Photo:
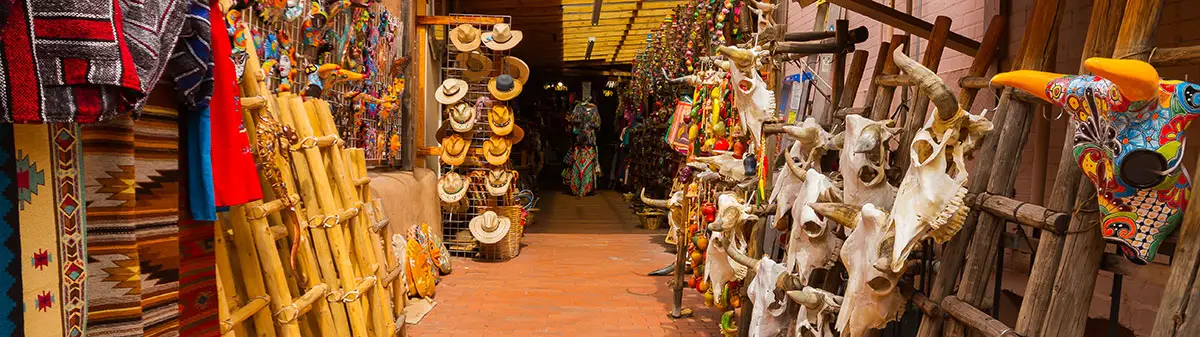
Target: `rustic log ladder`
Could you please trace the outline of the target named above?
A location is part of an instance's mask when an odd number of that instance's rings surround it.
[[[278,323],[281,336],[300,336],[302,331],[310,335],[319,330],[323,333],[334,333],[328,308],[317,300],[329,290],[328,285],[311,278],[304,286],[308,290],[300,291],[295,279],[287,279],[283,257],[289,246],[285,239],[282,250],[277,241],[298,235],[285,225],[293,221],[300,197],[290,191],[290,172],[283,172],[280,177],[268,177],[260,171],[264,200],[233,206],[228,214],[222,214],[220,223],[216,227],[218,264],[221,268],[219,288],[222,300],[230,299],[221,318],[221,334],[248,335],[248,328],[238,324],[253,315],[254,329],[260,333],[274,332]],[[272,98],[265,88],[255,51],[250,49],[245,77],[241,80],[243,114],[252,143],[258,151],[254,136],[256,128],[265,126],[257,123],[264,120],[273,122],[275,113]],[[238,303],[238,285],[245,287],[244,292],[251,301],[236,309],[227,306]],[[316,274],[317,270],[311,264],[302,264],[302,271],[286,269],[293,273]],[[286,169],[287,162],[277,153],[272,159],[274,166]],[[306,310],[312,310],[315,314],[301,326],[299,320]],[[237,254],[239,276],[235,274],[229,254]],[[286,195],[277,195],[273,186],[281,183]],[[307,255],[308,250],[301,250],[301,262],[311,262]],[[227,234],[233,237],[233,245],[229,245]],[[235,275],[248,282],[235,282]],[[293,291],[303,294],[293,300]],[[263,310],[269,304],[271,311]]]

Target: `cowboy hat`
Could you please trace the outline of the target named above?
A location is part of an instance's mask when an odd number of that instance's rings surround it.
[[[511,27],[507,24],[496,24],[490,32],[483,33],[482,37],[484,45],[493,50],[507,50],[512,48],[522,40],[524,34],[520,31],[510,30]]]
[[[512,145],[519,142],[524,137],[524,130],[518,126],[515,126],[513,132],[506,136],[502,136],[492,135],[489,139],[484,141],[483,148],[484,156],[487,162],[493,165],[500,166],[508,162],[512,149]]]
[[[435,97],[438,102],[448,105],[453,104],[461,100],[467,93],[469,89],[467,82],[460,79],[449,78],[444,80],[435,93]]]
[[[469,224],[469,228],[475,239],[485,244],[490,244],[498,242],[506,236],[511,226],[511,220],[506,217],[497,215],[494,211],[487,211],[472,219]]]
[[[408,280],[408,288],[414,290],[421,297],[425,298],[432,297],[435,291],[435,282],[433,272],[430,263],[429,252],[414,238],[409,237],[407,241],[406,246],[406,251],[408,267],[407,272]]]
[[[471,141],[469,137],[465,138],[459,134],[452,134],[441,139],[441,145],[442,149],[441,160],[444,164],[451,166],[457,166],[463,164],[467,155],[470,151],[470,145]]]
[[[439,180],[437,187],[439,197],[443,202],[450,203],[455,203],[462,199],[465,195],[468,189],[468,182],[463,176],[453,171],[446,172]]]
[[[492,69],[492,63],[489,58],[478,52],[471,52],[467,53],[459,53],[456,57],[458,66],[464,69],[464,77],[471,81],[477,81],[482,79],[490,74]]]
[[[491,94],[497,99],[503,101],[511,100],[520,94],[524,83],[507,74],[503,74],[488,81],[488,88]]]
[[[516,173],[513,171],[497,167],[491,169],[486,172],[484,181],[485,189],[490,196],[502,196],[506,195],[513,179]]]
[[[481,40],[481,33],[479,29],[469,24],[461,24],[451,30],[449,34],[451,43],[461,52],[469,52],[474,50],[479,47]]]
[[[452,130],[458,132],[469,132],[473,130],[477,119],[477,112],[475,108],[466,102],[460,102],[453,105],[448,105],[444,108],[449,118],[447,120]]]
[[[506,136],[512,132],[514,123],[513,112],[509,106],[496,104],[491,107],[488,113],[488,122],[490,128],[495,135],[502,136]]]
[[[528,83],[528,79],[530,72],[528,65],[522,60],[513,56],[507,56],[501,59],[500,73],[505,74],[509,74],[522,83]]]

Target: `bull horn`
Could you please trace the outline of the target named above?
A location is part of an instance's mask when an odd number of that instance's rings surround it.
[[[1000,73],[993,76],[990,82],[993,85],[999,85],[1011,87],[1024,91],[1053,104],[1058,104],[1048,96],[1047,90],[1054,80],[1066,76],[1062,74],[1053,73],[1030,70],[1019,70],[1008,72]]]
[[[1114,83],[1118,88],[1121,94],[1132,101],[1142,101],[1156,97],[1159,89],[1160,78],[1155,68],[1146,62],[1135,60],[1126,60],[1102,58],[1089,58],[1083,62],[1086,69]]]
[[[669,206],[668,200],[664,199],[652,199],[645,196],[645,187],[641,191],[640,197],[642,202],[652,207],[661,208],[665,209],[670,207]]]
[[[803,285],[800,278],[788,272],[784,272],[779,274],[776,281],[776,289],[784,292],[798,290],[802,289]]]
[[[818,139],[819,132],[813,128],[800,126],[782,126],[783,132],[796,141],[806,144],[810,144],[815,143]]]
[[[749,268],[753,269],[757,269],[758,264],[760,263],[760,259],[754,259],[747,256],[743,253],[735,249],[730,248],[726,244],[726,252],[731,259],[735,262]]]
[[[804,306],[810,309],[815,309],[820,307],[824,299],[824,295],[816,292],[812,292],[804,290],[795,290],[786,292],[787,296],[795,302]]]
[[[841,203],[809,203],[808,206],[812,208],[814,212],[847,228],[854,228],[856,219],[861,211],[858,207],[849,204]]]
[[[724,219],[718,219],[708,224],[707,228],[711,231],[717,232],[721,232],[725,231],[724,225],[725,221]]]
[[[724,55],[740,69],[751,69],[756,61],[756,58],[753,51],[727,46],[718,46],[718,52]]]
[[[791,158],[784,158],[785,164],[788,170],[802,182],[806,181],[806,172],[797,167]]]
[[[910,76],[915,83],[917,90],[923,94],[927,95],[938,111],[938,120],[947,121],[953,119],[958,113],[961,110],[958,105],[957,100],[951,90],[937,74],[915,61],[905,55],[903,49],[898,48],[893,51],[894,62]]]

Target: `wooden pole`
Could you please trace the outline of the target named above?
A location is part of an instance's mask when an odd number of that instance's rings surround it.
[[[865,101],[865,106],[860,114],[865,117],[873,116],[871,109],[878,91],[879,85],[875,80],[881,76],[887,60],[886,55],[891,52],[893,43],[889,41],[890,42],[881,42],[880,46],[877,52],[872,74],[868,82],[867,95]],[[895,36],[893,36],[893,40],[895,40]]]
[[[864,50],[856,50],[853,55],[845,80],[845,85],[841,95],[841,102],[838,104],[840,108],[846,108],[853,107],[855,99],[863,77],[867,60],[869,56],[869,52]]]
[[[1029,280],[1026,287],[1026,295],[1018,314],[1018,319],[1015,327],[1017,332],[1026,336],[1041,336],[1051,298],[1051,290],[1056,283],[1055,276],[1061,264],[1065,237],[1054,233],[1044,233],[1037,246],[1037,252],[1032,263]],[[1055,178],[1055,183],[1047,202],[1048,209],[1063,212],[1069,212],[1075,209],[1077,194],[1091,195],[1094,189],[1088,181],[1081,181],[1081,174],[1073,154],[1074,140],[1070,137],[1065,137]],[[1082,59],[1110,54],[1114,46],[1116,31],[1119,25],[1119,19],[1124,10],[1125,0],[1101,0],[1095,2],[1085,43]],[[1073,129],[1073,122],[1068,122],[1068,129]]]
[[[894,97],[896,87],[878,86],[874,96],[869,95],[868,98],[875,99],[866,103],[871,105],[870,115],[872,120],[882,120],[887,118],[890,111],[892,101]],[[892,41],[889,45],[889,50],[884,54],[876,56],[883,59],[883,66],[879,74],[882,75],[893,75],[899,73],[899,68],[892,60],[893,51],[898,48],[907,45],[908,39],[906,35],[893,35]]]
[[[1007,19],[1003,16],[997,15],[992,17],[987,27],[982,40],[980,51],[975,57],[964,79],[968,77],[981,77],[986,75],[988,70],[996,59],[997,54],[1001,47],[1001,41],[1005,35]],[[963,86],[960,91],[958,98],[960,108],[966,110],[970,110],[977,95],[979,88]]]
[[[214,223],[214,243],[216,259],[216,273],[218,284],[219,319],[221,323],[221,336],[250,336],[245,325],[233,322],[231,312],[236,310],[235,306],[244,302],[238,294],[238,288],[234,276],[231,251],[233,247],[226,237],[226,226],[229,222],[223,219],[226,215],[220,214],[221,221]]]
[[[972,174],[979,179],[971,181],[971,192],[980,192],[980,187],[993,195],[1010,195],[1020,161],[1020,153],[1028,136],[1032,117],[1030,105],[1013,99],[1011,88],[1002,93],[998,110],[1007,111],[997,129],[992,131],[988,138],[996,139],[996,148],[990,160],[979,161],[983,163],[993,163],[988,174]],[[1006,222],[1002,219],[983,212],[974,212],[976,216],[969,218],[965,227],[974,225],[974,232],[969,234],[970,243],[966,251],[966,261],[956,297],[967,304],[977,307],[981,305],[993,268],[1000,236]],[[1044,52],[1057,35],[1061,22],[1060,12],[1065,0],[1041,1],[1036,3],[1022,41],[1021,52],[1012,69],[1045,69],[1049,54]],[[966,335],[966,326],[956,321],[946,321],[944,337],[960,337]],[[957,272],[944,263],[941,273]],[[979,182],[984,182],[986,176],[986,186],[980,186]]]
[[[924,126],[926,120],[928,107],[930,100],[929,96],[919,94],[904,119],[902,126],[905,130],[901,135],[898,150],[894,153],[899,154],[893,157],[894,165],[902,173],[908,169],[911,163],[911,158],[909,154],[912,142],[920,128]],[[921,64],[936,74],[939,67],[946,41],[952,22],[951,18],[944,16],[938,16],[935,20],[933,30]]]
[[[846,53],[844,50],[833,55],[834,59],[832,72],[830,100],[824,115],[830,118],[839,107],[845,86],[846,60]],[[841,46],[847,45],[849,40],[848,31],[849,21],[840,19],[835,21],[835,44]]]

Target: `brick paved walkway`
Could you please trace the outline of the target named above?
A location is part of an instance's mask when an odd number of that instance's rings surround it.
[[[674,255],[666,252],[662,240],[665,230],[651,232],[637,227],[637,220],[617,193],[603,190],[594,196],[578,199],[560,192],[543,190],[537,222],[528,228],[521,255],[507,262],[485,262],[457,257],[453,262],[453,273],[445,277],[437,287],[437,305],[419,325],[409,327],[410,336],[426,337],[495,336],[720,336],[717,324],[720,314],[717,310],[703,307],[702,297],[696,292],[685,290],[684,307],[697,311],[692,318],[673,320],[667,317],[672,295],[666,283],[669,277],[649,277],[644,275],[673,261]]]

